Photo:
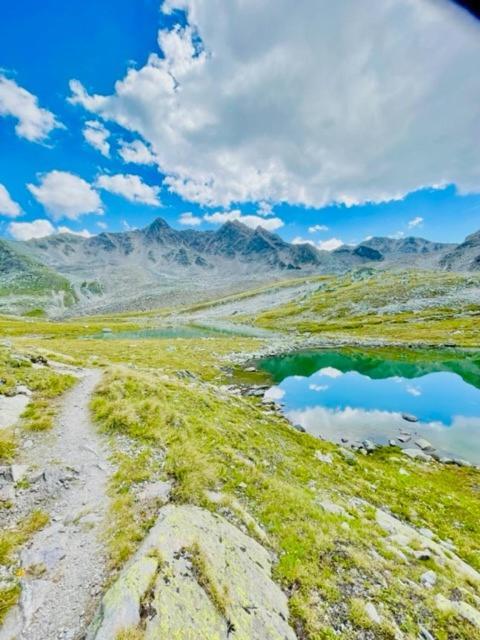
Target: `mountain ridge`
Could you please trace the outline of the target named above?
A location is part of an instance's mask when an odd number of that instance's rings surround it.
[[[337,274],[364,267],[384,269],[409,268],[472,271],[480,269],[480,231],[470,235],[460,244],[434,242],[413,236],[400,239],[376,237],[364,241],[355,246],[345,245],[331,252],[319,249],[311,243],[290,243],[260,226],[253,229],[238,221],[229,221],[216,230],[173,229],[163,218],[157,218],[146,227],[122,232],[102,232],[88,238],[68,233],[57,234],[27,241],[2,241],[30,264],[40,265],[69,284],[81,310],[116,310],[126,308],[150,308],[164,304],[188,302],[240,290],[246,287],[273,281],[295,274]],[[18,269],[13,262],[7,279],[15,279]]]

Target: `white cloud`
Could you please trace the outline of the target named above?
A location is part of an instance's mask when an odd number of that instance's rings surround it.
[[[408,228],[414,228],[418,226],[421,226],[424,220],[422,217],[418,216],[408,222]]]
[[[281,400],[285,395],[285,391],[279,387],[277,386],[273,386],[266,390],[264,394],[264,397],[269,400],[276,401]]]
[[[188,9],[188,27],[159,32],[159,45],[163,54],[152,53],[144,67],[130,70],[116,83],[114,95],[89,95],[78,81],[72,81],[73,101],[137,134],[150,143],[160,169],[167,175],[165,185],[185,198],[203,204],[227,207],[233,202],[262,201],[321,206],[331,202],[356,203],[397,199],[418,188],[455,183],[462,192],[480,191],[480,167],[473,138],[480,114],[480,76],[477,72],[477,61],[480,57],[480,23],[448,0],[376,0],[332,2],[328,0],[299,3],[292,12],[290,0],[245,1],[232,3],[221,0],[171,0],[163,7]],[[199,50],[197,35],[201,38],[203,50]]]
[[[53,113],[39,106],[37,97],[18,85],[16,82],[0,74],[0,116],[11,116],[18,121],[15,127],[16,134],[21,137],[33,142],[40,142],[46,139],[51,131],[62,126],[56,119]]]
[[[309,384],[309,389],[314,391],[321,392],[325,391],[329,389],[329,385],[323,385]]]
[[[96,224],[100,229],[105,230],[109,227],[108,226],[105,222],[101,221],[98,221]]]
[[[48,173],[39,175],[40,185],[27,184],[27,187],[34,196],[55,219],[67,218],[75,219],[85,213],[102,213],[102,205],[98,193],[83,179],[73,174],[67,172],[54,170]]]
[[[91,237],[93,235],[86,229],[76,231],[66,226],[59,226],[57,229],[48,219],[37,219],[30,222],[20,222],[22,223],[13,222],[8,225],[8,230],[14,239],[24,241],[36,238],[40,238],[58,233],[62,234],[67,233],[87,238]]]
[[[238,210],[232,210],[234,211],[218,212],[210,214],[204,214],[203,219],[207,222],[217,224],[223,224],[230,221],[238,221],[251,228],[255,229],[260,226],[269,231],[274,231],[285,225],[279,217],[264,218],[256,215],[244,215]]]
[[[21,209],[18,203],[13,201],[8,191],[4,185],[0,183],[0,215],[11,217],[18,217],[21,213]]]
[[[329,239],[322,241],[315,242],[315,241],[298,236],[292,240],[292,244],[309,244],[315,247],[320,250],[332,251],[344,245],[343,241],[337,238],[333,237]]]
[[[318,377],[319,376],[324,376],[335,379],[340,377],[344,374],[341,371],[333,367],[325,367],[321,369],[317,372]]]
[[[260,201],[257,211],[257,215],[262,216],[268,217],[268,216],[272,215],[273,208],[271,204],[267,202],[263,201],[261,203]]]
[[[159,207],[160,203],[158,196],[160,189],[159,187],[147,185],[138,175],[126,174],[117,174],[112,176],[106,175],[99,176],[96,182],[96,186],[112,193],[123,197],[132,202],[145,204]]]
[[[80,231],[73,230],[70,228],[66,226],[59,226],[57,230],[58,233],[62,234],[66,233],[68,234],[77,235],[84,238],[88,238],[92,237],[92,233],[86,229],[78,230]]]
[[[201,224],[202,222],[202,218],[197,216],[195,216],[190,212],[185,212],[180,215],[179,219],[179,223],[186,226],[197,226]]]
[[[106,157],[110,157],[110,145],[108,140],[110,133],[106,127],[100,121],[90,121],[92,120],[86,122],[83,131],[83,136],[88,143]]]
[[[388,236],[391,239],[395,239],[399,240],[405,237],[405,232],[400,230]]]
[[[43,219],[37,219],[30,222],[13,222],[8,225],[8,230],[14,239],[24,241],[34,238],[41,238],[55,233],[55,229],[49,220]]]
[[[138,164],[151,165],[155,163],[155,158],[150,149],[140,140],[135,140],[131,142],[121,140],[120,145],[119,154],[124,161],[124,162]]]
[[[416,387],[412,385],[407,385],[406,390],[410,395],[417,397],[422,395],[422,394],[421,390]]]
[[[319,232],[325,232],[329,230],[329,227],[325,225],[316,224],[316,225],[311,226],[308,228],[308,232],[312,234]]]

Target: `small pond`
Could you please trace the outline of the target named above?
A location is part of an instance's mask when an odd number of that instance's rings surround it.
[[[416,448],[415,441],[420,437],[429,441],[439,452],[463,458],[480,465],[480,354],[466,354],[458,352],[419,352],[407,350],[399,352],[347,349],[303,352],[265,359],[258,363],[258,368],[268,372],[275,384],[265,395],[282,404],[285,415],[294,423],[303,426],[308,432],[336,442],[371,440],[379,444],[387,444],[392,438],[401,447]],[[417,417],[418,421],[414,423],[404,420],[405,413]]]
[[[199,325],[178,323],[174,325],[167,325],[159,327],[125,331],[112,331],[106,328],[100,333],[87,337],[97,339],[183,339],[206,338],[216,338],[228,336],[255,337],[263,337],[270,333],[243,325],[236,325],[232,323],[213,323],[210,325]]]

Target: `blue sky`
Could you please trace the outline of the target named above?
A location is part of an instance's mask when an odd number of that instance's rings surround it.
[[[289,240],[309,240],[326,249],[374,235],[419,235],[439,241],[459,241],[480,227],[480,167],[476,153],[480,135],[480,81],[474,64],[480,53],[480,30],[473,17],[445,0],[444,4],[427,1],[414,8],[399,0],[373,14],[346,0],[342,9],[324,0],[306,0],[289,16],[287,0],[225,3],[215,0],[102,0],[3,3],[0,35],[0,234],[20,239],[65,229],[87,233],[141,227],[160,215],[177,228],[213,229],[227,219],[240,219],[252,226],[260,223]]]

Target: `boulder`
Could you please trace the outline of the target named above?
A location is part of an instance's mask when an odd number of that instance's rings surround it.
[[[107,592],[95,619],[86,636],[87,640],[112,640],[123,629],[134,628],[139,624],[141,612],[148,612],[143,621],[145,640],[180,638],[200,640],[230,640],[234,637],[256,640],[295,640],[296,636],[288,623],[289,615],[286,596],[271,579],[272,559],[267,550],[219,515],[192,505],[169,505],[160,510],[158,519],[131,562],[121,573],[117,581]]]
[[[433,451],[435,448],[430,442],[423,438],[419,438],[415,440],[415,444],[421,449],[424,451],[428,451],[429,450]]]
[[[415,459],[427,462],[432,460],[432,457],[424,452],[417,449],[403,449],[402,452],[407,456],[413,459]]]
[[[414,415],[409,413],[402,413],[402,418],[406,421],[414,423],[414,422],[418,422],[418,418]]]

